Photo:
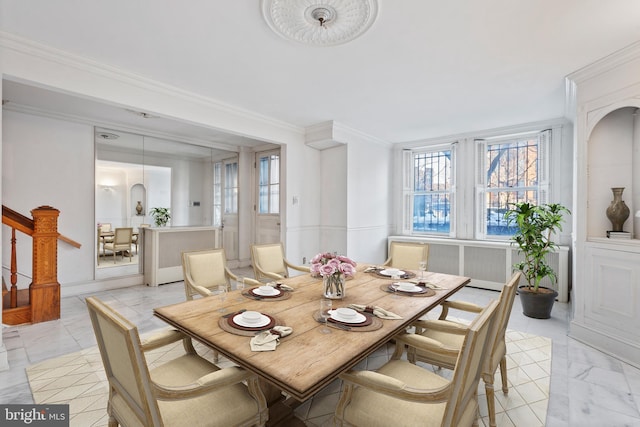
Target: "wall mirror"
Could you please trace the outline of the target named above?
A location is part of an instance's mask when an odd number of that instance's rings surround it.
[[[235,202],[233,198],[225,197],[224,189],[229,186],[222,181],[235,178],[218,172],[224,168],[230,171],[229,164],[237,164],[238,156],[235,152],[200,146],[188,143],[105,128],[95,128],[96,175],[95,204],[96,226],[96,279],[142,273],[140,227],[156,226],[150,212],[152,208],[168,208],[171,216],[168,226],[221,226],[221,212],[237,211],[237,206],[224,206]],[[132,251],[123,255],[119,251],[113,257],[112,243],[117,228],[132,228]]]

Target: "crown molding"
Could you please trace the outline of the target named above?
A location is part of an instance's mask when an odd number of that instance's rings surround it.
[[[331,148],[351,142],[374,143],[390,147],[392,144],[379,138],[374,137],[335,121],[328,121],[306,127],[306,134],[305,142],[307,146],[320,150]]]
[[[566,76],[567,79],[576,83],[581,83],[594,77],[607,72],[629,62],[640,58],[640,41],[638,41],[621,49],[590,64],[585,66]]]
[[[125,132],[144,135],[161,139],[168,139],[173,141],[191,144],[213,149],[217,149],[234,152],[238,152],[238,146],[222,142],[182,136],[169,133],[156,131],[102,120],[97,120],[75,115],[42,109],[13,102],[7,102],[2,108],[8,111],[31,115],[92,126],[104,128],[115,129]]]
[[[239,119],[274,128],[289,133],[296,134],[301,140],[305,132],[303,128],[248,110],[238,107],[170,85],[109,65],[37,42],[8,32],[0,31],[0,49],[7,49],[17,53],[49,62],[55,63],[97,76],[166,96],[175,98],[210,109],[218,110],[226,115]],[[143,110],[173,118],[160,111],[150,111],[147,107]],[[242,136],[257,138],[257,135],[243,134]],[[228,130],[235,135],[239,133],[235,130]],[[130,106],[136,108],[139,106]]]

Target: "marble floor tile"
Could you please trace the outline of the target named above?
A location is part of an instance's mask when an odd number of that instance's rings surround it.
[[[522,315],[520,302],[516,297],[508,328],[512,334],[507,360],[510,391],[508,395],[501,393],[499,372],[495,378],[497,418],[499,427],[512,426],[546,425],[550,427],[596,426],[640,426],[640,370],[567,337],[571,312],[571,304],[555,303],[551,319],[531,319]],[[88,374],[94,372],[98,381],[105,381],[99,353],[81,353],[87,362],[83,368],[76,370],[59,367],[57,372],[66,375],[63,390],[55,390],[45,376],[33,381],[34,391],[29,385],[25,367],[90,348],[95,349],[95,342],[84,299],[87,295],[61,298],[61,320],[32,325],[4,327],[2,334],[11,369],[0,373],[0,403],[33,403],[33,394],[46,393],[50,399],[64,399],[74,394],[80,395],[73,402],[75,415],[70,424],[80,426],[105,426],[107,421],[101,396],[105,396],[108,390]],[[184,300],[184,286],[180,282],[157,287],[136,286],[123,289],[95,292],[97,296],[133,320],[143,334],[166,326],[151,313],[154,307],[170,304]],[[331,407],[339,396],[341,383],[337,380],[296,409],[309,426],[325,426],[331,423]],[[499,296],[497,292],[465,287],[452,298],[482,305]],[[354,369],[373,369],[381,365],[393,352],[393,346],[387,346],[377,350],[370,358],[359,363]],[[479,403],[483,417],[480,423],[488,426],[484,385],[479,383]],[[542,340],[527,340],[532,336],[552,338],[551,348],[545,348]],[[237,269],[236,273],[249,277],[253,276],[251,269]],[[154,356],[150,363],[161,363],[169,354]],[[451,371],[427,367],[450,379]],[[460,318],[468,321],[474,317],[469,313],[461,313]],[[549,389],[549,402],[545,405],[544,389]],[[440,311],[436,309],[426,317],[436,318]]]

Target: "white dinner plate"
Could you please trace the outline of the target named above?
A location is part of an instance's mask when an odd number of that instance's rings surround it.
[[[267,325],[271,322],[270,318],[266,316],[261,314],[260,320],[256,322],[252,323],[245,322],[242,317],[242,314],[238,314],[233,317],[233,322],[238,325],[245,327],[256,328],[262,327]]]
[[[387,270],[386,269],[381,271],[378,273],[385,276],[391,277],[393,274]],[[398,271],[393,273],[399,275],[397,276],[401,276],[405,274],[405,271],[400,270]]]
[[[280,295],[281,291],[275,288],[272,288],[272,291],[269,293],[264,292],[260,289],[258,288],[254,288],[252,291],[252,293],[263,296],[275,296]]]
[[[401,289],[399,286],[399,282],[394,282],[392,285],[397,291],[402,292],[409,292],[413,293],[420,292],[424,291],[424,288],[414,285],[413,288],[409,289]]]
[[[346,323],[357,324],[365,322],[368,319],[364,315],[360,313],[356,313],[356,316],[353,317],[345,320],[345,318],[341,317],[337,314],[335,310],[329,310],[328,312],[333,320],[340,321],[338,322]]]

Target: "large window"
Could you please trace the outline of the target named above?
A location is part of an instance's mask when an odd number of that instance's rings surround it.
[[[405,228],[412,233],[437,234],[444,234],[449,235],[452,231],[453,180],[452,176],[453,150],[450,146],[444,149],[412,151],[405,161],[411,165],[406,171],[405,188],[407,207],[407,213],[411,212],[410,218],[406,217]]]
[[[534,204],[546,203],[546,199],[548,184],[547,180],[548,160],[544,154],[548,152],[548,142],[550,131],[544,132],[513,137],[507,139],[483,140],[477,141],[478,165],[477,202],[477,225],[479,237],[493,237],[497,238],[511,236],[515,230],[513,226],[508,226],[503,215],[512,203],[527,202]]]

